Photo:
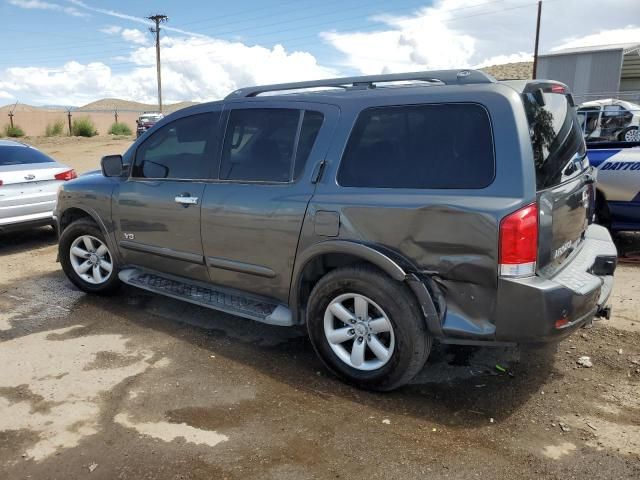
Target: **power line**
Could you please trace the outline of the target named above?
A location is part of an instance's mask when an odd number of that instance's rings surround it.
[[[529,1],[529,3],[493,10],[477,12],[469,15],[457,16],[452,16],[441,23],[446,24],[459,20],[488,15],[496,14],[512,10],[530,7],[535,4]],[[288,39],[284,42],[279,42],[289,49],[318,44],[318,33],[308,35],[304,35]],[[337,21],[322,22],[313,24],[308,24],[284,30],[282,28],[272,32],[262,32],[251,37],[263,37],[277,33],[279,33],[328,24],[334,25],[342,22],[351,20],[353,18],[344,18]],[[448,13],[455,10],[458,11],[481,7],[503,2],[505,0],[493,0],[446,11]],[[227,42],[229,41],[219,38],[210,38],[207,39],[188,42],[190,46],[203,46],[211,44],[215,41],[220,41]],[[129,65],[144,69],[147,65],[142,65],[138,62],[125,60],[117,63],[105,64],[110,67]],[[111,50],[91,52],[75,55],[73,59],[109,53],[116,53]],[[374,29],[380,29],[378,24],[360,28],[359,27],[358,32],[365,32]],[[157,65],[158,73],[160,70],[159,53],[159,31],[156,39],[157,53]],[[50,60],[58,58],[68,58],[67,54],[63,57],[49,56],[43,60]],[[191,59],[192,58],[184,58],[179,61],[165,61],[168,63],[176,63]],[[305,39],[313,39],[312,41],[295,43],[295,40],[303,40]],[[298,21],[302,18],[298,17],[289,21]],[[152,34],[156,30],[152,28]],[[276,22],[277,25],[283,22]],[[161,96],[161,90],[158,95]],[[117,53],[122,54],[119,50]],[[58,70],[63,72],[66,70]]]

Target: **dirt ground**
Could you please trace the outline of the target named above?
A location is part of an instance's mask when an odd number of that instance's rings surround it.
[[[68,283],[56,261],[56,237],[49,228],[1,235],[0,241],[0,479],[337,479],[449,478],[454,479],[640,479],[640,276],[640,264],[633,263],[633,253],[640,250],[640,236],[625,236],[618,240],[624,258],[618,270],[613,298],[613,318],[578,332],[558,345],[536,350],[435,346],[427,365],[411,385],[390,394],[375,394],[352,389],[328,375],[314,354],[304,331],[263,325],[127,287],[112,297],[87,296]],[[98,156],[123,150],[128,143],[107,139],[73,145],[38,144],[51,154],[51,150],[79,170],[95,168]],[[594,366],[585,369],[575,362],[582,356],[589,356]]]
[[[101,135],[89,138],[81,137],[25,137],[19,141],[35,146],[55,159],[72,167],[80,174],[90,170],[99,169],[101,156],[112,154],[122,154],[132,143],[136,136],[117,136]]]

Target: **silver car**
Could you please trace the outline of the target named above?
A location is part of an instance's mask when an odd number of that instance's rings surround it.
[[[76,178],[76,172],[70,167],[60,163],[33,147],[18,142],[7,140],[0,140],[0,231],[27,226],[54,224],[53,211],[55,207],[58,186],[66,181]]]

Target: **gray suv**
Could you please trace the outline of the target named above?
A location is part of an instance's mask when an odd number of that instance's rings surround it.
[[[609,311],[606,303],[612,288],[617,253],[608,231],[592,223],[595,178],[585,155],[585,146],[571,95],[563,84],[547,81],[498,82],[480,71],[464,70],[359,77],[244,88],[219,101],[190,107],[169,115],[138,139],[124,155],[103,157],[102,172],[65,183],[58,192],[59,258],[70,281],[88,293],[111,293],[122,283],[272,325],[287,326],[306,324],[312,345],[326,366],[342,379],[363,388],[388,391],[409,382],[424,365],[434,340],[446,343],[489,346],[557,340]]]

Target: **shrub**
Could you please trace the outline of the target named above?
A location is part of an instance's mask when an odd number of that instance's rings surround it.
[[[121,122],[116,122],[118,123],[113,123],[110,128],[108,133],[112,135],[132,135],[132,131],[130,127],[126,124]]]
[[[63,120],[58,120],[51,124],[47,124],[45,132],[45,135],[48,137],[55,136],[59,136],[63,134],[64,127],[64,123]]]
[[[72,135],[75,136],[90,137],[94,136],[98,134],[94,124],[89,117],[81,117],[83,118],[74,119],[72,123]]]
[[[6,125],[3,132],[5,136],[10,137],[21,137],[25,136],[25,134],[23,130],[19,126],[15,125],[12,128],[10,125]]]

